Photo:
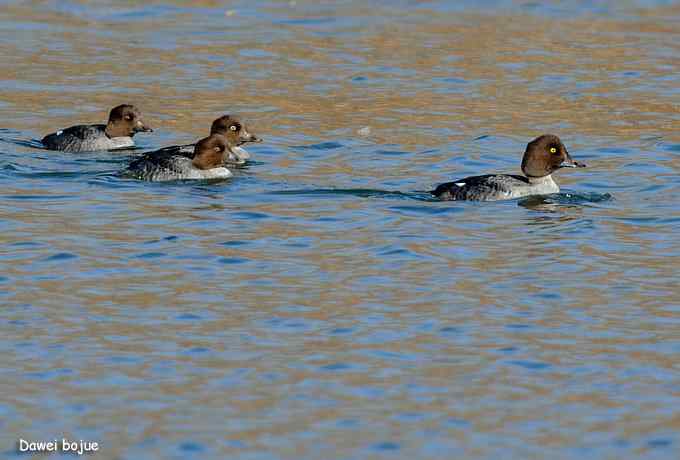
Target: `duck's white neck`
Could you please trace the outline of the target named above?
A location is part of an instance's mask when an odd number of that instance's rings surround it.
[[[551,175],[540,177],[527,177],[532,188],[536,189],[539,193],[546,194],[555,193],[559,192],[559,186],[556,184]]]
[[[554,180],[553,180],[551,175],[546,175],[548,176],[538,177],[533,177],[527,176],[527,178],[532,185],[540,185],[555,184]]]

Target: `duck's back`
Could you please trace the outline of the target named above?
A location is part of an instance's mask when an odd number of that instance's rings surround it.
[[[526,177],[517,175],[483,175],[479,176],[474,176],[452,182],[441,184],[431,193],[435,196],[442,200],[453,200],[460,201],[464,200],[485,201],[492,201],[519,197],[534,194],[535,192],[534,187]]]
[[[119,137],[109,138],[105,133],[106,125],[97,124],[95,125],[78,125],[55,132],[44,137],[41,142],[47,149],[71,152],[81,152],[103,150],[107,150],[134,146],[134,143],[130,137]]]
[[[164,147],[146,155],[154,154],[155,155],[163,155],[167,154],[178,155],[193,159],[195,154],[194,149],[196,144],[186,144],[182,145],[175,145]]]

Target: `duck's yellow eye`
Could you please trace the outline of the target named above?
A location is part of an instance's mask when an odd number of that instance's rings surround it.
[[[550,150],[550,152],[554,154],[555,153],[557,153],[557,149],[555,147],[551,147]]]

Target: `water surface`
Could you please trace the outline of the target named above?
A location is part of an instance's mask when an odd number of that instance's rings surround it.
[[[680,453],[680,241],[680,130],[680,7],[665,1],[587,2],[337,2],[296,2],[105,2],[6,2],[0,14],[0,247],[0,453],[14,459],[17,440],[84,439],[102,444],[96,459],[486,458],[677,458]],[[143,149],[190,142],[207,134],[211,120],[224,113],[238,113],[265,142],[249,148],[255,161],[227,182],[148,184],[117,176],[134,152],[74,155],[40,150],[33,139],[78,122],[103,122],[110,107],[126,102],[137,104],[156,132],[135,137]],[[440,203],[425,193],[438,183],[482,172],[517,172],[526,142],[545,131],[559,134],[573,156],[590,168],[558,172],[560,195],[492,203]]]

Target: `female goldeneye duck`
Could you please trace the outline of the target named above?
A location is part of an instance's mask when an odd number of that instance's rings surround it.
[[[211,126],[210,134],[219,134],[224,136],[230,141],[230,149],[226,152],[225,163],[235,165],[241,165],[250,159],[250,155],[241,145],[250,142],[262,142],[262,139],[250,132],[247,128],[237,117],[229,115],[224,115],[214,120]],[[189,145],[165,147],[173,150],[180,149],[183,154],[191,154],[194,144],[187,144]]]
[[[442,200],[464,200],[491,201],[517,198],[532,195],[538,195],[551,194],[559,192],[559,187],[553,180],[551,174],[558,169],[566,167],[574,168],[587,166],[572,159],[566,148],[558,137],[554,135],[542,135],[528,144],[522,160],[521,169],[525,176],[513,175],[486,175],[469,177],[452,182],[442,184],[430,193]]]
[[[125,174],[134,178],[151,181],[158,181],[204,179],[223,179],[231,177],[232,173],[224,166],[224,160],[226,153],[230,148],[229,140],[220,134],[214,134],[199,141],[195,146],[193,153],[189,154],[182,153],[180,145],[174,150],[167,148],[147,153],[130,163]]]
[[[107,124],[83,125],[72,126],[48,135],[42,139],[42,143],[47,149],[74,152],[108,150],[133,147],[135,145],[132,137],[139,132],[149,132],[153,131],[143,120],[140,112],[135,106],[124,104],[113,108],[110,112]]]

